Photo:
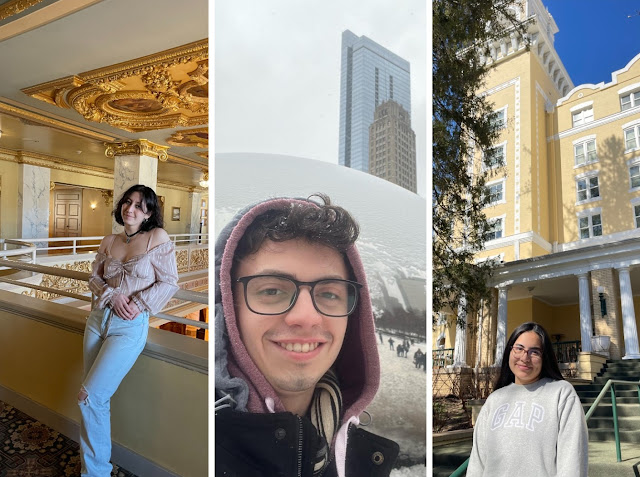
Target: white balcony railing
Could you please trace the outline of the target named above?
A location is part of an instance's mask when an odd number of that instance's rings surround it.
[[[51,260],[50,251],[68,250],[67,255],[76,255],[80,251],[87,253],[96,252],[102,237],[66,237],[58,238],[14,239],[0,239],[0,270],[14,269],[58,277],[62,277],[81,282],[88,282],[90,273],[43,265],[36,263],[44,256]],[[93,297],[90,293],[82,294],[58,288],[43,286],[26,281],[13,279],[6,276],[0,276],[0,282],[84,301],[92,302]],[[195,247],[202,249],[207,248],[208,236],[201,234],[178,234],[170,236],[179,251],[187,249],[187,257],[186,270],[191,270],[191,249]],[[173,295],[174,299],[208,305],[208,293],[198,292],[180,289]],[[158,318],[204,329],[209,329],[208,323],[165,313],[157,313],[153,316]],[[88,241],[98,241],[94,244],[79,244]],[[65,245],[50,245],[65,241]],[[53,255],[53,257],[61,257],[64,255]]]

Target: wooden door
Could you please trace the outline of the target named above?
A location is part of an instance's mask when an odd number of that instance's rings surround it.
[[[65,190],[55,191],[54,198],[54,237],[81,237],[82,189],[63,189]]]

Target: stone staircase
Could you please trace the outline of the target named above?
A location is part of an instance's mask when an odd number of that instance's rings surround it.
[[[574,386],[583,404],[586,413],[603,387],[609,379],[636,381],[640,380],[640,360],[608,360],[602,369],[590,384]],[[635,443],[640,445],[640,401],[638,393],[638,385],[624,385],[615,385],[618,421],[621,442]],[[610,392],[609,391],[588,422],[590,442],[597,441],[614,441],[614,429],[612,405]]]

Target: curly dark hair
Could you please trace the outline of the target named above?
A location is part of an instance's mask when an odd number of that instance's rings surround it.
[[[119,225],[125,225],[121,214],[122,206],[129,197],[135,192],[140,192],[146,211],[145,213],[151,213],[150,217],[142,223],[141,230],[144,232],[157,228],[163,228],[164,223],[162,213],[156,193],[149,187],[140,184],[136,184],[125,191],[112,212],[112,214]]]
[[[519,336],[525,332],[532,331],[538,335],[541,341],[542,351],[542,366],[540,374],[540,378],[548,377],[554,380],[564,380],[559,368],[556,356],[553,349],[552,342],[546,330],[540,325],[534,322],[527,322],[522,324],[514,330],[509,339],[505,348],[502,360],[501,369],[495,387],[494,391],[515,382],[515,375],[511,370],[509,364],[509,358],[512,347]]]
[[[288,209],[270,210],[259,216],[248,226],[235,251],[234,261],[238,261],[258,251],[266,238],[275,242],[282,242],[294,239],[302,238],[312,243],[324,245],[343,253],[357,240],[359,233],[359,226],[353,217],[344,209],[338,206],[332,205],[327,195],[318,193],[311,196],[307,199],[307,203],[296,202],[291,204]],[[313,196],[321,199],[322,203],[310,200]]]

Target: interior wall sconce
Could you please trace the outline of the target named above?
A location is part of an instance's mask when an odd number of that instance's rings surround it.
[[[602,317],[607,315],[606,299],[604,295],[604,287],[602,286],[598,286],[597,290],[599,297],[601,312]]]
[[[90,202],[90,206],[92,210],[92,211],[96,211],[95,210],[97,206],[98,205],[94,202],[92,202],[91,204]]]

